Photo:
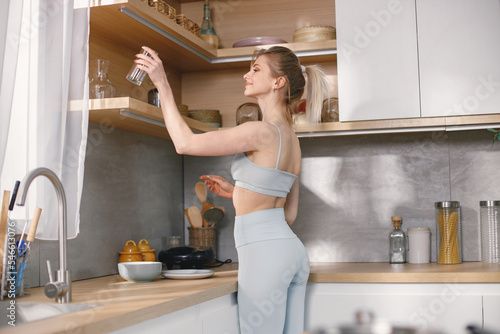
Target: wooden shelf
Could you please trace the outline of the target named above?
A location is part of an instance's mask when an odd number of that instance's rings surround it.
[[[493,127],[500,127],[500,113],[491,115],[458,116],[384,120],[349,122],[332,122],[309,125],[305,124],[294,124],[294,129],[299,137],[332,136],[403,132],[416,132],[458,130],[477,129]],[[160,109],[150,104],[127,97],[116,97],[118,98],[94,99],[89,101],[89,118],[91,122],[159,138],[170,140],[167,130],[163,124],[163,117]],[[183,117],[192,130],[200,133],[219,130],[221,129],[187,117]],[[81,109],[81,101],[71,101],[69,111]]]
[[[406,132],[448,131],[459,130],[485,129],[495,127],[500,127],[500,114],[491,114],[489,115],[455,116],[420,118],[380,120],[345,122],[333,122],[313,124],[296,124],[293,126],[296,132],[299,137],[329,136],[372,134],[383,133]]]
[[[150,46],[161,55],[162,59],[175,67],[180,72],[193,72],[207,70],[214,70],[238,67],[247,67],[254,50],[259,47],[251,47],[216,49],[194,34],[179,25],[165,15],[140,0],[103,0],[91,8],[90,20],[91,34],[125,48],[132,50],[138,50],[145,45]],[[306,62],[336,61],[336,40],[319,42],[303,43],[293,43],[281,44],[293,50]]]
[[[172,66],[181,73],[246,67],[256,47],[228,48],[216,50],[207,43],[175,22],[140,0],[99,0],[92,6],[90,18],[91,35],[123,48],[131,50],[138,50],[144,45],[150,46],[160,54],[166,65]],[[439,131],[493,127],[500,127],[500,114],[487,115],[440,117],[349,122],[338,122],[307,125],[294,125],[295,132],[302,137],[401,132]],[[162,123],[163,119],[160,109],[141,101],[127,97],[90,101],[90,122],[110,122],[114,127],[160,138],[169,139],[168,133]],[[332,62],[336,60],[337,44],[335,40],[306,43],[291,43],[283,44],[299,55],[303,63]],[[185,118],[191,128],[198,132],[214,131],[218,129],[189,118]],[[147,117],[141,120],[136,117]],[[153,120],[158,124],[151,124]],[[128,69],[128,63],[124,66]]]
[[[135,132],[154,137],[171,140],[168,133],[163,123],[163,117],[161,109],[150,104],[127,97],[115,97],[117,98],[95,99],[89,100],[89,120],[94,123],[102,124],[104,126]],[[193,131],[200,132],[216,131],[219,129],[188,117],[183,118]],[[81,105],[82,101],[72,101],[69,107],[69,111],[76,110],[81,110]]]

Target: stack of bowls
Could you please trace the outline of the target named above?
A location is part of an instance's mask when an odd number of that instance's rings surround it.
[[[151,249],[150,245],[146,239],[141,239],[137,245],[141,254],[142,254],[143,260],[144,261],[156,261],[155,250],[156,249]]]
[[[143,261],[143,256],[139,249],[139,248],[133,240],[128,240],[130,241],[127,241],[122,252],[119,252],[120,256],[119,258],[119,262],[130,262]]]

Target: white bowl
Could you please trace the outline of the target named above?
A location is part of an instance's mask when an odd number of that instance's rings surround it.
[[[162,262],[138,261],[136,262],[124,262],[118,263],[118,270],[121,277],[131,282],[150,282],[159,276],[161,272],[162,266]]]

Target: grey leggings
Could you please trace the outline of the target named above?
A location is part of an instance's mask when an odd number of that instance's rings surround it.
[[[238,301],[240,334],[298,334],[304,331],[304,310],[306,286],[309,274],[309,259],[304,246],[285,221],[283,209],[269,209],[255,212],[241,216],[236,216],[234,234],[239,261],[238,282]]]

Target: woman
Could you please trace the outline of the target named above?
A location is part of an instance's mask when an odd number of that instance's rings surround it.
[[[304,331],[304,306],[305,292],[309,271],[309,260],[304,246],[289,227],[297,217],[299,186],[298,176],[301,168],[301,154],[299,142],[291,125],[291,113],[296,111],[304,90],[306,81],[304,75],[308,76],[308,110],[320,110],[324,92],[328,86],[323,72],[315,66],[302,67],[297,57],[288,48],[278,47],[256,51],[249,72],[244,75],[246,82],[244,94],[257,100],[263,115],[263,122],[247,122],[230,129],[199,134],[194,134],[184,121],[177,109],[169,83],[158,55],[151,48],[143,47],[153,56],[137,55],[136,63],[148,73],[159,92],[165,124],[178,154],[213,156],[236,155],[231,170],[235,185],[220,176],[212,175],[202,176],[211,191],[226,198],[232,198],[236,213],[234,234],[239,263],[238,280],[238,301],[240,333],[284,334],[296,334]]]

